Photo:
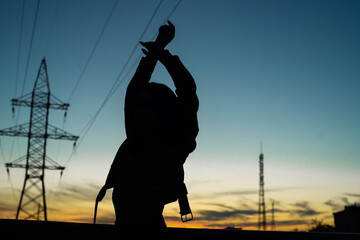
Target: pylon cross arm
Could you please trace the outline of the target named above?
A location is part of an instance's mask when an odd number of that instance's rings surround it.
[[[44,166],[33,165],[29,164],[28,166],[25,164],[10,163],[6,163],[6,167],[11,168],[25,168],[32,169],[44,169],[42,168],[49,170],[65,170],[65,168],[64,166],[50,165],[46,165],[43,167]]]
[[[31,107],[33,103],[33,107],[38,108],[45,108],[49,107],[49,108],[49,109],[68,110],[69,104],[70,103],[65,103],[63,102],[58,98],[50,93],[50,99],[49,106],[48,105],[46,101],[34,102],[32,100],[32,92],[30,92],[20,97],[15,99],[11,99],[11,105],[14,106],[22,106]]]
[[[47,138],[59,140],[58,139],[64,140],[68,140],[77,141],[79,137],[80,136],[76,136],[69,133],[50,124],[49,123],[48,128]]]
[[[39,138],[43,138],[46,136],[42,133],[31,133],[31,136],[29,136],[29,130],[28,132],[29,127],[29,123],[24,123],[26,124],[22,124],[15,126],[11,127],[0,130],[0,135],[9,136],[15,136]],[[46,137],[46,138],[60,140],[66,140],[77,141],[79,137],[69,133],[52,125],[48,124],[48,131]]]
[[[53,109],[63,110],[67,110],[70,105],[69,103],[65,103],[63,102],[55,96],[51,94],[50,95],[50,105],[49,107]]]
[[[28,132],[29,127],[29,123],[24,123],[26,124],[22,124],[15,126],[11,127],[0,130],[0,135],[9,136],[17,136],[28,137],[29,135],[29,130]]]

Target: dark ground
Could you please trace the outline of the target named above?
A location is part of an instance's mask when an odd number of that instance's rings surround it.
[[[114,225],[96,224],[97,225],[81,223],[31,221],[25,220],[16,220],[0,219],[0,233],[4,236],[12,236],[12,238],[20,235],[37,236],[41,239],[41,236],[52,236],[46,238],[54,238],[64,236],[68,239],[76,238],[81,239],[89,238],[95,239],[100,237],[104,240],[107,238],[115,239],[150,239],[150,237],[158,239],[156,236],[149,236],[146,231],[140,227],[132,231],[125,234],[119,234]],[[360,234],[344,233],[319,233],[297,232],[282,232],[235,230],[198,229],[172,228],[168,228],[167,230],[165,239],[184,239],[188,240],[197,239],[249,239],[253,240],[258,239],[289,239],[293,240],[302,239],[355,239],[360,240]],[[6,237],[0,239],[10,239]]]

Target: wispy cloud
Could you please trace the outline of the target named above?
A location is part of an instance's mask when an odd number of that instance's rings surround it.
[[[218,207],[230,210],[234,210],[234,207],[230,206],[226,204],[218,203],[204,203],[201,205],[206,205],[211,206]]]
[[[325,202],[324,203],[324,204],[331,207],[333,211],[337,211],[341,209],[343,206],[343,204],[338,203],[334,200],[329,200]]]
[[[257,189],[250,189],[248,190],[232,191],[228,191],[216,193],[216,195],[246,195],[259,194],[259,190]],[[281,187],[277,188],[270,188],[266,189],[266,192],[278,192],[289,191],[297,189],[299,189],[300,188],[290,187]]]
[[[15,206],[12,206],[4,202],[0,201],[0,211],[7,211],[16,209],[13,207]]]
[[[249,207],[243,208],[237,208],[233,207],[223,204],[208,204],[212,206],[217,206],[224,209],[216,210],[203,210],[197,211],[197,215],[199,215],[200,220],[202,220],[221,221],[229,219],[236,218],[246,220],[244,219],[249,219],[249,217],[254,216],[258,214],[258,209],[254,207],[254,208]],[[316,214],[320,213],[307,207],[305,210],[301,209],[295,210],[290,210],[275,208],[274,211],[276,213],[291,213],[295,212],[302,216],[316,215]],[[269,214],[273,210],[269,209],[266,212]]]
[[[238,196],[255,195],[259,194],[259,190],[257,189],[243,189],[245,190],[231,191],[226,191],[218,192],[207,194],[201,194],[192,193],[191,195],[191,199],[193,200],[212,199],[227,196]],[[304,188],[294,187],[281,187],[277,188],[267,188],[266,191],[267,193],[274,192],[280,192],[296,190],[302,189]]]
[[[349,193],[345,193],[346,197],[347,196],[353,197],[360,198],[360,194]]]
[[[243,219],[250,215],[251,216],[255,215],[259,212],[255,210],[237,210],[235,209],[233,210],[216,211],[212,210],[201,210],[196,213],[200,215],[200,219],[204,219],[212,221],[227,220],[225,219],[236,218]]]
[[[311,207],[308,201],[302,201],[294,204],[294,205],[297,209],[290,211],[300,216],[301,217],[313,216],[318,215],[323,213],[324,212],[317,211]]]
[[[360,194],[348,193],[344,193],[345,196],[339,197],[337,197],[333,199],[327,200],[329,201],[324,202],[324,204],[331,207],[333,211],[338,211],[343,210],[344,206],[352,204],[352,199],[350,198],[360,198]]]
[[[240,221],[237,223],[236,224],[232,223],[229,221],[230,222],[220,223],[215,223],[205,224],[206,228],[207,227],[225,228],[229,226],[244,227],[258,227],[258,222],[256,221]],[[304,220],[301,219],[297,220],[288,220],[276,221],[276,227],[287,227],[291,226],[295,227],[301,225],[309,225],[311,221],[309,220]]]
[[[89,184],[85,184],[81,185],[77,184],[78,185],[67,183],[62,183],[60,187],[55,191],[54,192],[50,191],[50,193],[56,195],[57,198],[60,199],[69,201],[73,200],[90,201],[94,201],[97,193],[99,191],[100,187],[91,183]]]
[[[349,205],[349,201],[347,197],[342,197],[341,199],[345,205]]]

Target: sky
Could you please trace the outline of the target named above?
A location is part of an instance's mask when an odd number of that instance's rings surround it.
[[[257,228],[258,215],[259,167],[260,141],[263,145],[265,181],[265,194],[268,228],[271,220],[271,205],[273,201],[276,230],[308,229],[311,219],[317,219],[333,225],[333,212],[342,210],[346,204],[353,204],[360,201],[360,126],[360,1],[308,0],[196,1],[182,0],[169,18],[177,28],[175,38],[167,47],[172,54],[178,55],[195,79],[200,106],[198,114],[200,132],[197,138],[197,148],[188,158],[184,166],[189,200],[195,219],[187,223],[181,223],[177,202],[165,206],[164,215],[168,226],[218,228],[232,226],[249,230]],[[0,129],[29,121],[29,108],[16,108],[13,116],[9,100],[32,91],[41,59],[46,57],[51,93],[70,105],[65,121],[63,111],[50,110],[50,123],[80,137],[75,149],[72,142],[48,140],[47,155],[66,168],[61,178],[59,171],[45,171],[48,214],[48,220],[59,221],[92,222],[95,198],[105,180],[118,147],[126,139],[124,123],[124,97],[126,88],[142,53],[138,41],[151,41],[178,1],[163,1],[144,35],[140,38],[159,1],[135,0],[120,0],[117,5],[95,51],[91,54],[114,4],[114,0],[53,0],[41,1],[30,55],[29,51],[37,1],[25,0],[23,31],[20,35],[22,0],[0,0]],[[0,136],[0,218],[14,218],[24,178],[24,169],[10,169],[9,176],[4,165],[26,154],[27,138]],[[98,223],[113,223],[115,219],[110,190],[98,209]],[[99,109],[135,47],[134,53],[120,78],[120,85],[105,105],[88,131],[84,130]],[[165,68],[158,63],[151,79],[175,88]]]

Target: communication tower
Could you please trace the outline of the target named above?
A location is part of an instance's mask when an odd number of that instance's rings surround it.
[[[265,232],[266,228],[266,217],[265,200],[264,181],[264,155],[262,152],[262,143],[260,144],[261,152],[259,158],[260,171],[259,175],[260,179],[259,184],[259,197],[258,216],[258,228],[260,231],[261,227]]]

